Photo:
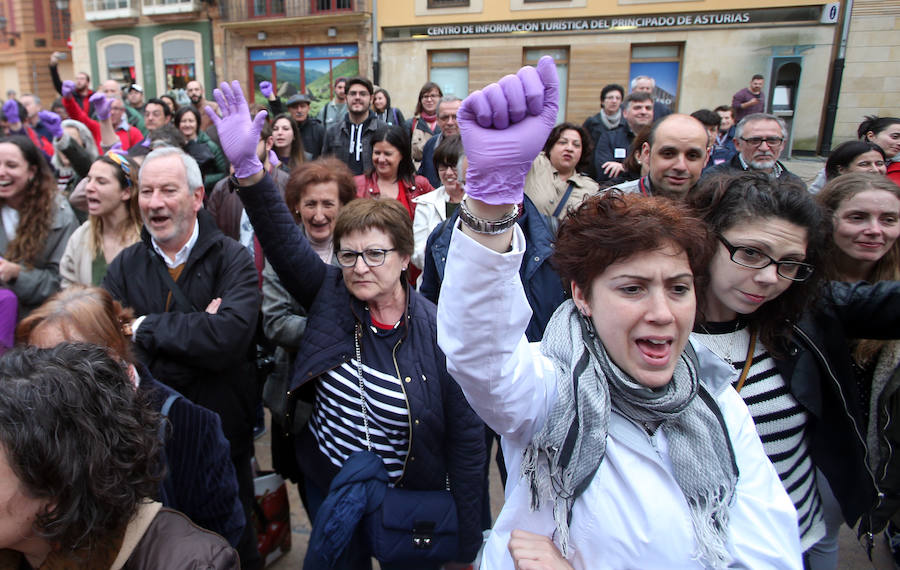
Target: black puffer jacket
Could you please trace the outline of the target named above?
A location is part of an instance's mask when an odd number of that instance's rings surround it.
[[[207,211],[198,212],[199,235],[177,283],[193,306],[188,311],[176,310],[174,298],[167,311],[169,287],[159,268],[166,272],[163,260],[152,247],[149,233],[144,228],[141,241],[122,251],[111,263],[103,284],[113,297],[134,310],[136,316],[146,315],[136,334],[135,347],[138,358],[152,373],[195,403],[218,413],[233,456],[249,451],[257,397],[254,372],[248,350],[255,333],[260,303],[256,270],[249,252],[237,242],[223,235]],[[221,298],[223,302],[214,316],[204,310],[214,298]]]
[[[484,480],[482,470],[486,460],[483,425],[467,403],[460,389],[447,372],[444,355],[436,343],[436,307],[414,291],[409,291],[403,338],[394,350],[397,367],[403,377],[410,417],[409,448],[403,474],[396,487],[424,490],[444,489],[449,475],[450,488],[456,502],[460,529],[459,562],[472,561],[482,541],[480,519]],[[290,384],[289,401],[314,387],[316,379],[324,373],[349,361],[354,352],[353,334],[365,311],[364,304],[353,297],[346,288],[340,268],[325,264],[311,248],[267,175],[260,183],[240,190],[240,196],[268,259],[286,289],[307,311],[307,325]],[[299,438],[298,456],[303,451],[302,467],[317,451],[307,429]],[[289,415],[281,425],[293,425]]]

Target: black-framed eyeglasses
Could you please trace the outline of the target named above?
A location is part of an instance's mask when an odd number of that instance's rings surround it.
[[[764,253],[754,248],[746,246],[735,246],[720,235],[718,239],[726,248],[729,252],[731,261],[742,266],[755,269],[762,269],[775,263],[777,274],[781,277],[792,281],[801,282],[806,281],[813,273],[815,269],[814,265],[796,261],[779,261]]]
[[[740,137],[740,139],[748,144],[753,147],[759,147],[765,141],[769,147],[776,148],[782,145],[784,138],[780,137],[752,137],[748,138]]]
[[[396,250],[396,248],[384,249],[378,249],[375,248],[362,251],[357,251],[346,249],[339,250],[336,255],[339,265],[346,268],[350,268],[355,266],[360,255],[365,263],[368,267],[376,267],[384,264],[387,254]]]

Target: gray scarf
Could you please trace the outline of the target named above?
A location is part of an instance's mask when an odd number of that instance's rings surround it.
[[[532,510],[539,509],[542,498],[551,500],[560,544],[564,555],[568,555],[569,529],[574,501],[590,484],[605,455],[611,404],[623,415],[637,422],[661,422],[669,443],[669,453],[675,477],[688,503],[700,557],[714,568],[726,567],[731,559],[727,549],[728,514],[738,475],[729,438],[723,423],[704,400],[714,402],[699,382],[695,363],[684,352],[680,357],[672,379],[664,388],[652,391],[631,379],[611,361],[603,345],[594,335],[588,320],[579,314],[573,301],[568,300],[557,309],[547,327],[541,345],[542,353],[553,362],[556,372],[558,397],[543,427],[523,453],[522,474],[531,484]]]
[[[603,110],[599,113],[602,124],[603,123],[607,130],[611,130],[617,128],[620,123],[622,116],[622,112],[620,108],[614,115],[608,116]]]

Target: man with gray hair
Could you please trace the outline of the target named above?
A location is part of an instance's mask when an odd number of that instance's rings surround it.
[[[147,365],[152,375],[194,402],[219,414],[238,478],[240,497],[248,523],[238,548],[243,568],[261,568],[251,516],[254,497],[251,467],[252,433],[258,392],[250,354],[259,309],[258,278],[252,257],[239,243],[223,235],[203,206],[204,188],[201,172],[195,160],[178,148],[158,148],[147,155],[139,173],[139,206],[144,225],[139,242],[123,250],[110,265],[102,285],[120,302],[134,311],[135,319],[127,325],[139,360]]]
[[[437,125],[440,131],[425,143],[423,149],[422,160],[417,174],[425,176],[435,189],[442,185],[433,159],[435,150],[443,138],[459,134],[459,126],[457,120],[457,112],[462,102],[460,98],[449,93],[440,99],[437,109]]]
[[[668,105],[657,100],[656,85],[655,79],[649,76],[640,75],[635,77],[630,83],[631,93],[641,92],[645,92],[649,94],[653,100],[653,104],[654,120],[658,120],[674,112]]]
[[[805,188],[806,184],[799,177],[788,171],[784,165],[778,160],[784,148],[787,137],[787,129],[783,120],[771,114],[755,113],[745,117],[735,126],[734,145],[738,153],[729,161],[708,169],[703,176],[732,172],[749,171],[763,172],[774,178],[781,180],[790,180],[800,184]]]

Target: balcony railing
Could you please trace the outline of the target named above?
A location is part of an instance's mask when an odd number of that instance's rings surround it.
[[[126,18],[137,18],[139,15],[137,4],[137,0],[85,0],[85,18],[89,21],[95,21],[110,20]]]
[[[143,0],[142,8],[145,15],[162,15],[186,13],[200,11],[202,7],[201,0]]]
[[[369,0],[220,0],[225,8],[223,17],[228,21],[234,22],[260,18],[292,18],[310,16],[323,16],[363,12],[369,8]]]

